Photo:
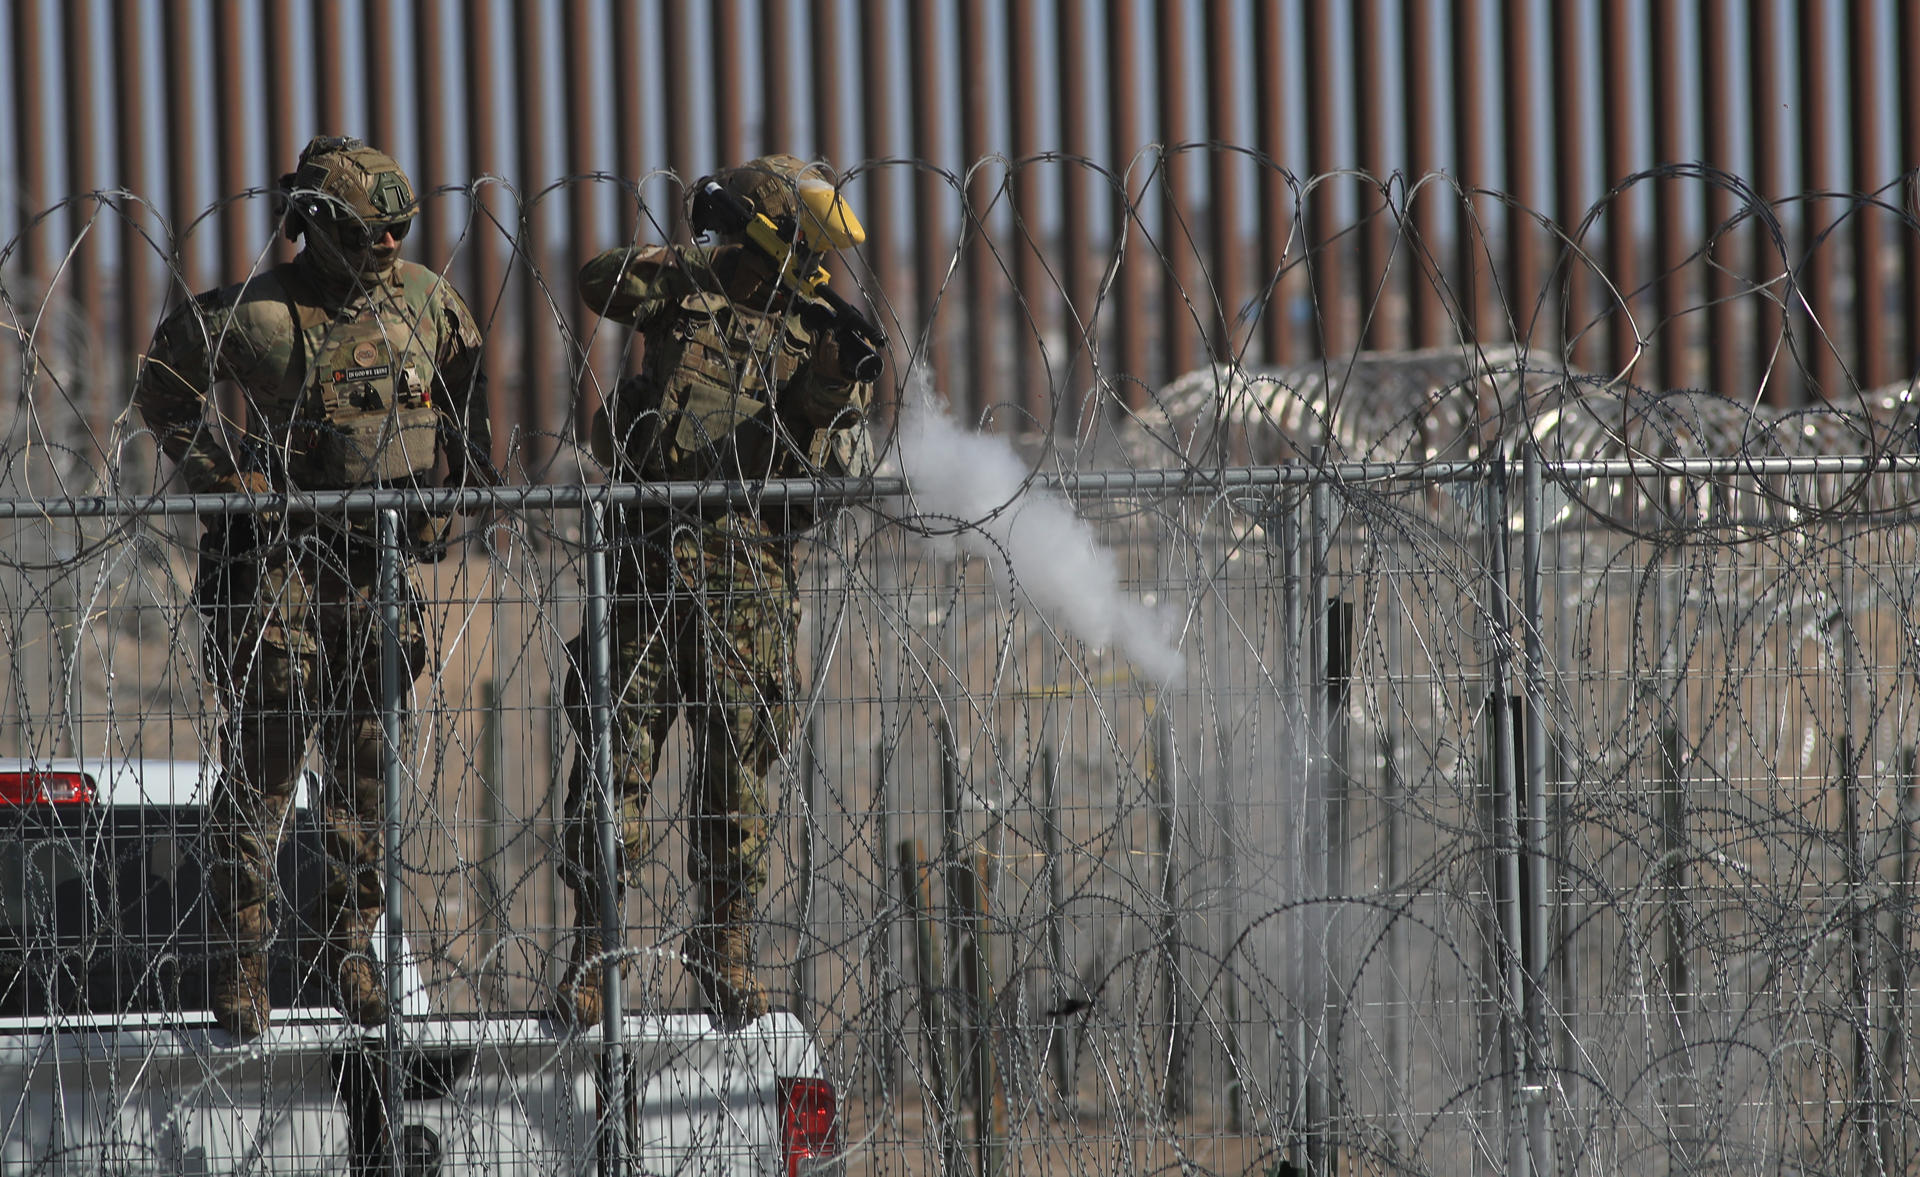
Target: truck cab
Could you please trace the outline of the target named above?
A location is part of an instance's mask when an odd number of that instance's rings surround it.
[[[839,1154],[836,1098],[807,1028],[793,1014],[777,1010],[736,1033],[717,1030],[703,1012],[645,1011],[628,1016],[621,1028],[622,1081],[609,1083],[602,1030],[573,1031],[535,1013],[501,1016],[439,1012],[411,959],[403,961],[401,1014],[385,1029],[354,1026],[326,1004],[311,963],[319,942],[303,913],[323,882],[324,860],[304,784],[279,858],[270,964],[271,1023],[260,1038],[240,1044],[216,1027],[208,1010],[204,814],[213,769],[190,761],[0,760],[0,1174],[404,1173],[413,1176],[594,1172],[624,1154],[625,1172],[728,1174],[830,1172]]]

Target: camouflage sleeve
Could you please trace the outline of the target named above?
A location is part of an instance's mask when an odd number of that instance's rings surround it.
[[[441,353],[434,366],[441,385],[437,399],[445,426],[449,486],[498,486],[502,480],[492,464],[491,425],[487,395],[487,377],[483,361],[483,339],[470,308],[451,286],[442,285],[441,326]]]
[[[231,487],[237,467],[215,430],[209,427],[205,412],[215,380],[219,378],[210,350],[215,329],[207,314],[218,306],[208,294],[182,305],[161,324],[141,366],[132,398],[148,426],[153,430],[163,453],[174,462],[177,474],[190,492],[203,493]]]
[[[589,260],[579,273],[579,293],[589,309],[607,319],[641,328],[693,287],[675,250],[667,246],[652,245],[609,249]]]

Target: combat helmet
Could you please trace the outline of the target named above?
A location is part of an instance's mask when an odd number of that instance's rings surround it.
[[[859,245],[866,239],[864,228],[842,196],[831,171],[823,164],[807,164],[791,154],[778,153],[763,156],[702,179],[694,186],[697,194],[713,183],[747,206],[752,213],[768,218],[790,238],[796,235],[802,248],[809,254],[822,254]],[[696,205],[695,230],[700,231],[716,226],[703,225]]]
[[[404,238],[418,207],[411,181],[395,159],[354,137],[316,136],[303,148],[295,170],[282,176],[278,192],[285,203],[284,231],[290,240],[311,229],[325,230],[344,250],[360,250],[390,231],[396,239]]]

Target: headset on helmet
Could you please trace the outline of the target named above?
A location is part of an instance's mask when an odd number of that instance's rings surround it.
[[[344,245],[360,247],[390,231],[396,239],[404,237],[418,208],[413,187],[404,170],[389,156],[354,137],[316,136],[303,148],[295,170],[280,177],[276,215],[282,217],[284,232],[291,241],[311,226],[325,229]]]
[[[711,214],[715,205],[697,198],[714,184],[753,213],[770,220],[789,241],[796,237],[806,253],[820,254],[856,246],[865,241],[865,229],[841,195],[825,165],[810,165],[789,154],[777,152],[703,178],[696,183],[692,227],[696,233],[739,231]]]

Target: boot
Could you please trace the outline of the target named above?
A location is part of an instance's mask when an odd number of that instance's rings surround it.
[[[337,917],[333,931],[327,938],[321,954],[321,964],[335,1007],[352,1022],[364,1027],[384,1026],[389,1019],[390,1011],[383,966],[373,955],[371,933],[380,921],[381,912],[375,909],[346,912]]]
[[[268,966],[264,951],[241,951],[231,955],[221,955],[213,961],[209,983],[209,1003],[215,1023],[238,1042],[246,1042],[258,1037],[268,1025],[270,1006],[267,978]]]
[[[576,927],[568,964],[554,995],[554,1009],[560,1023],[578,1028],[588,1028],[600,1025],[603,1017],[604,946],[598,928]]]
[[[554,1011],[561,1024],[578,1028],[591,1028],[600,1025],[604,1012],[604,944],[598,899],[590,887],[573,891],[573,935],[568,964],[553,996]]]
[[[731,1031],[739,1030],[768,1011],[768,997],[753,973],[751,908],[736,902],[723,905],[708,922],[695,927],[688,935],[683,947],[684,963],[701,988],[707,1012],[717,1027]]]

